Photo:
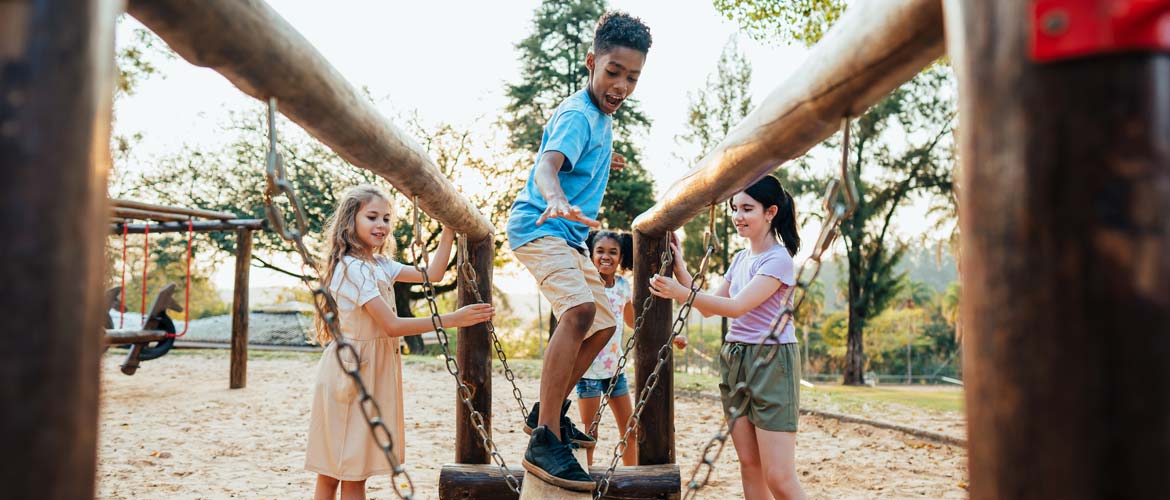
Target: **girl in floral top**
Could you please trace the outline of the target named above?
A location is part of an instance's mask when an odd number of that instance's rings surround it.
[[[632,402],[625,374],[617,371],[624,344],[622,323],[632,328],[635,320],[635,313],[632,304],[632,293],[629,283],[617,272],[632,269],[632,237],[627,233],[612,231],[597,231],[590,233],[586,240],[593,264],[597,268],[606,287],[605,292],[614,315],[624,320],[618,322],[618,329],[597,356],[576,387],[579,400],[578,408],[584,428],[590,427],[601,402],[601,396],[614,384],[608,405],[612,408],[619,435],[625,431],[627,423],[632,413]],[[635,440],[630,440],[622,458],[624,465],[636,465],[637,447]],[[675,347],[682,348],[686,346],[686,338],[680,336],[675,339]],[[593,461],[593,448],[586,448],[590,466]],[[591,435],[596,439],[598,430]]]

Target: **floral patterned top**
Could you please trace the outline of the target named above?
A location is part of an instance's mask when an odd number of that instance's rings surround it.
[[[623,316],[624,308],[632,299],[632,290],[627,281],[620,276],[616,276],[614,286],[605,289],[609,304],[617,320],[617,328],[614,334],[598,355],[582,378],[591,379],[608,379],[616,376],[618,361],[622,353],[624,323]]]

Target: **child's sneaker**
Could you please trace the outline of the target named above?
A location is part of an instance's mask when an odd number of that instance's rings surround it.
[[[592,437],[578,429],[567,415],[567,411],[571,403],[569,400],[565,400],[562,407],[560,427],[562,440],[573,443],[580,447],[588,449],[593,449],[596,444],[596,440]],[[539,409],[540,401],[534,403],[533,407],[525,421],[524,433],[531,435],[534,429],[538,424]]]
[[[529,445],[525,453],[522,463],[527,472],[552,485],[574,491],[589,492],[594,489],[595,483],[574,457],[569,445],[560,441],[546,426],[538,426],[532,433]]]

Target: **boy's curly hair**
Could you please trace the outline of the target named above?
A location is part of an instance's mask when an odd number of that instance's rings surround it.
[[[603,14],[598,21],[593,42],[593,50],[595,54],[601,55],[619,46],[634,49],[646,54],[652,43],[652,39],[648,27],[641,19],[619,11],[611,11]]]

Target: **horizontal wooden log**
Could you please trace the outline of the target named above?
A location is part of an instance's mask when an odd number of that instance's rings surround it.
[[[806,62],[779,86],[684,177],[672,185],[652,208],[635,219],[634,227],[645,234],[656,235],[678,228],[711,204],[723,201],[790,160],[798,157],[839,130],[843,117],[858,115],[912,77],[944,53],[943,17],[940,0],[886,0],[869,2],[851,2],[848,10],[808,56]]]
[[[119,199],[112,199],[111,203],[116,207],[142,210],[183,215],[187,215],[200,218],[226,220],[239,218],[234,213],[198,209],[151,204],[131,200]]]
[[[117,219],[142,220],[169,221],[186,221],[190,216],[155,211],[127,208],[113,207],[111,216]]]
[[[196,221],[192,223],[192,231],[199,232],[235,231],[240,228],[254,230],[267,229],[267,222],[262,219],[235,219],[237,220],[214,221]],[[128,234],[142,234],[148,225],[150,234],[161,233],[186,232],[189,226],[185,222],[172,222],[156,224],[131,224],[117,223],[111,224],[109,234],[121,234],[124,226],[128,227]]]
[[[422,147],[383,117],[365,95],[353,86],[296,30],[269,6],[260,0],[132,0],[128,6],[128,12],[157,34],[183,58],[196,65],[210,68],[220,73],[246,94],[265,102],[272,97],[277,98],[281,112],[354,166],[369,170],[386,179],[407,196],[418,195],[421,208],[432,217],[477,241],[494,235],[492,225],[443,175]]]
[[[109,345],[143,343],[160,341],[166,338],[167,332],[160,330],[143,330],[117,329],[115,330],[106,330],[104,334],[105,344]]]
[[[498,467],[490,464],[444,464],[440,472],[439,485],[439,496],[440,500],[465,499],[490,500],[518,500],[518,495],[509,489]],[[615,472],[606,499],[622,500],[663,499],[672,500],[680,498],[680,473],[677,463],[645,466],[619,466]],[[590,472],[595,480],[603,476],[606,469],[598,466],[590,467]],[[520,481],[524,481],[524,469],[517,467],[512,471]]]

